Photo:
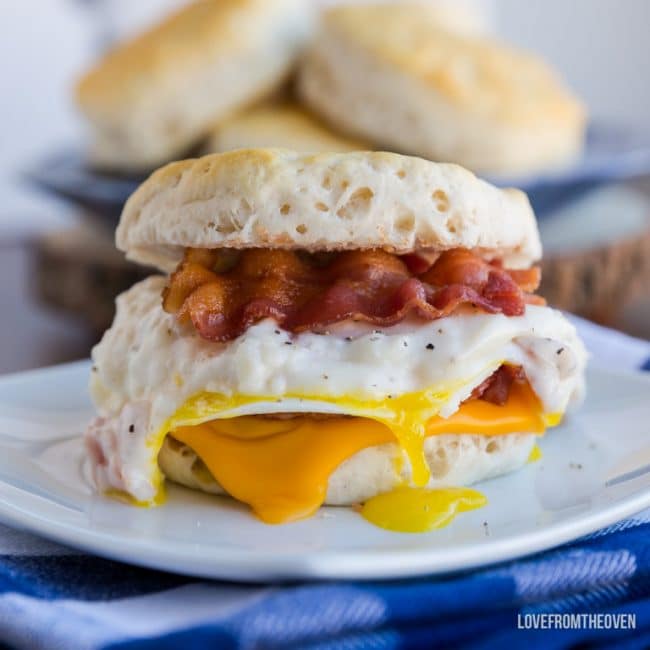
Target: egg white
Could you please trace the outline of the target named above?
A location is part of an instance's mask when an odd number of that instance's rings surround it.
[[[557,311],[544,307],[529,306],[522,317],[509,317],[472,311],[429,322],[406,322],[393,327],[377,329],[362,325],[335,328],[329,336],[306,333],[293,336],[268,319],[255,325],[236,340],[222,344],[202,340],[192,328],[178,326],[175,317],[162,311],[160,297],[165,279],[154,277],[140,283],[118,298],[116,320],[93,351],[92,394],[103,422],[89,432],[114,463],[97,482],[128,492],[141,501],[153,498],[160,479],[155,459],[165,434],[174,427],[199,423],[216,418],[267,413],[339,413],[395,422],[407,412],[423,421],[434,415],[450,416],[471,391],[503,363],[522,365],[546,412],[561,413],[583,392],[586,354],[571,324]]]

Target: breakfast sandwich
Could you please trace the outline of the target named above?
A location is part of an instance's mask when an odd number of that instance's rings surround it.
[[[324,124],[298,104],[285,103],[261,105],[236,114],[216,125],[206,141],[205,153],[217,153],[246,148],[264,148],[281,147],[305,153],[326,152],[345,152],[367,149],[364,144],[333,132]]]
[[[300,94],[309,107],[338,130],[385,148],[437,160],[456,162],[476,172],[498,175],[515,176],[566,166],[579,155],[584,141],[585,115],[583,107],[542,60],[480,36],[464,34],[444,29],[424,3],[404,3],[345,5],[326,11],[320,30],[301,63],[298,86]]]
[[[362,152],[310,155],[283,150],[238,150],[174,163],[155,172],[127,201],[117,231],[117,244],[133,261],[156,266],[168,275],[150,277],[119,296],[114,323],[93,351],[91,390],[99,415],[88,428],[86,442],[97,488],[149,505],[162,499],[164,476],[194,489],[231,496],[244,503],[264,522],[279,523],[311,516],[322,505],[380,504],[369,510],[389,528],[391,513],[404,514],[429,489],[434,496],[447,495],[461,509],[477,502],[461,487],[514,470],[528,462],[538,437],[582,397],[586,354],[572,324],[535,294],[541,248],[533,212],[523,192],[495,188],[461,167],[388,153]],[[381,511],[384,496],[393,510]]]
[[[98,166],[125,172],[150,170],[189,151],[211,128],[215,122],[275,91],[289,76],[312,27],[310,3],[303,0],[198,0],[187,5],[147,32],[113,49],[79,81],[76,94],[77,104],[92,128],[91,160]]]

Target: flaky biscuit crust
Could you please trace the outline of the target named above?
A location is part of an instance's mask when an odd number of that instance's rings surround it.
[[[304,154],[278,149],[254,149],[233,151],[169,164],[152,174],[127,201],[116,234],[117,245],[130,259],[168,271],[177,265],[185,248],[275,248],[326,251],[378,248],[401,254],[418,250],[439,251],[461,247],[477,251],[487,258],[500,258],[511,268],[527,267],[541,257],[541,247],[535,217],[525,194],[515,189],[501,190],[483,181],[457,165],[435,163],[418,158],[379,152]]]

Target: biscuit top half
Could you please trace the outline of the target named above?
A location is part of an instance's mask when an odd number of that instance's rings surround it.
[[[170,271],[178,264],[185,248],[266,248],[299,249],[313,252],[376,248],[399,254],[420,251],[437,252],[459,247],[476,250],[487,259],[499,258],[511,268],[526,268],[541,257],[541,246],[534,214],[525,194],[515,189],[498,189],[459,166],[390,153],[368,152],[305,154],[279,149],[245,149],[172,163],[153,173],[126,202],[116,234],[117,245],[132,260]]]

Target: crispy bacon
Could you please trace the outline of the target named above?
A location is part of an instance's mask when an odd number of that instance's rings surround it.
[[[541,271],[540,267],[532,267],[528,269],[523,269],[509,270],[508,272],[510,276],[522,290],[522,291],[532,293],[539,287],[541,280]]]
[[[491,313],[502,313],[509,316],[521,315],[529,303],[539,304],[540,298],[529,293],[535,290],[539,282],[539,270],[513,271],[502,268],[498,262],[488,262],[468,250],[458,249],[445,252],[425,268],[424,259],[411,256],[400,257],[380,250],[348,251],[322,259],[291,251],[264,249],[248,249],[234,256],[218,251],[195,251],[188,249],[184,259],[172,276],[164,293],[163,308],[185,322],[191,322],[203,338],[215,341],[226,341],[236,338],[255,322],[271,317],[287,331],[325,331],[328,326],[348,319],[383,326],[394,325],[410,314],[430,321],[450,314],[462,304]]]
[[[518,381],[525,381],[526,377],[522,367],[503,364],[494,373],[487,378],[479,385],[475,387],[467,401],[474,399],[481,399],[492,403],[501,406],[507,402],[511,387],[513,382]]]

